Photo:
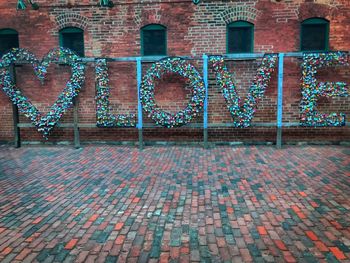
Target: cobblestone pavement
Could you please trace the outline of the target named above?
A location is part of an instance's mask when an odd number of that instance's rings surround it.
[[[26,147],[15,149],[5,146],[0,148],[0,262],[210,262],[350,262],[350,148],[336,146],[310,147],[288,147],[279,151],[272,147],[219,147],[208,150],[188,147],[150,147],[141,152],[132,147],[88,146],[78,150],[67,147]]]

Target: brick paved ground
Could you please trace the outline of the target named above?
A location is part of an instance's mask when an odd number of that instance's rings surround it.
[[[272,147],[243,147],[239,148],[221,147],[213,149],[171,147],[157,148],[147,148],[141,153],[136,148],[103,146],[99,147],[91,146],[78,150],[67,148],[29,148],[13,149],[6,146],[0,148],[0,262],[94,262],[178,262],[196,262],[325,262],[350,261],[350,149],[336,146],[318,147],[288,147],[279,151]]]

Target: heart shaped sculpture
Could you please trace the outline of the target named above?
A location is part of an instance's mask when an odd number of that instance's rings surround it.
[[[15,48],[3,55],[2,59],[0,61],[0,86],[11,100],[13,104],[16,104],[20,112],[31,119],[32,123],[36,126],[39,132],[42,132],[44,137],[47,138],[51,131],[59,121],[64,113],[73,105],[73,100],[78,94],[85,80],[85,67],[81,60],[81,58],[72,51],[65,48],[57,48],[53,49],[43,58],[40,63],[33,53],[25,49]],[[55,102],[51,107],[49,112],[44,116],[16,86],[11,75],[10,68],[11,65],[18,61],[25,62],[29,62],[33,67],[36,76],[42,81],[44,81],[48,66],[53,62],[61,62],[69,65],[72,69],[71,76],[64,89],[60,94]]]

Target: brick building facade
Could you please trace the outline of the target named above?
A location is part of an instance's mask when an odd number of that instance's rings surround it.
[[[20,47],[29,49],[40,58],[53,48],[59,46],[59,31],[67,27],[74,27],[82,29],[84,33],[84,48],[86,57],[119,57],[140,56],[141,50],[140,28],[150,24],[160,24],[167,28],[167,56],[191,56],[199,58],[203,54],[225,54],[227,50],[226,41],[228,24],[237,21],[246,21],[254,25],[254,38],[253,51],[271,53],[300,51],[300,33],[301,23],[309,18],[323,18],[329,20],[329,50],[350,50],[350,2],[346,0],[203,0],[196,6],[191,0],[137,0],[114,1],[114,8],[100,7],[97,0],[58,0],[50,1],[38,0],[39,9],[16,10],[16,0],[0,2],[0,29],[11,28],[18,32]],[[69,75],[69,68],[62,65],[54,65],[50,67],[45,83],[41,84],[34,76],[30,66],[24,65],[16,68],[16,80],[18,85],[37,107],[45,112],[55,100],[62,89]],[[137,113],[136,63],[124,62],[110,62],[109,67],[111,94],[110,101],[115,113]],[[301,58],[285,58],[284,69],[284,104],[283,122],[295,123],[300,121],[300,110]],[[167,76],[158,82],[155,92],[156,101],[164,110],[175,112],[185,107],[189,98],[189,91],[184,87],[185,81],[177,76]],[[328,141],[337,142],[350,140],[350,129],[346,127],[321,127],[317,128],[295,127],[284,127],[283,132],[283,140],[289,142],[302,141]],[[276,127],[254,127],[247,128],[232,128],[218,127],[209,129],[209,141],[244,141],[265,142],[274,141],[276,136]],[[78,97],[79,109],[79,123],[96,123],[94,64],[89,62],[86,71],[86,81],[84,87]],[[145,141],[202,141],[203,129],[182,127],[174,129],[156,128],[147,128],[143,131]],[[80,136],[82,141],[136,141],[138,134],[136,128],[99,128],[80,128]],[[226,61],[227,65],[238,86],[239,95],[245,97],[262,59],[239,61]],[[232,120],[220,90],[216,83],[214,74],[209,66],[209,123],[228,123]],[[277,68],[253,119],[253,123],[276,122],[277,86]],[[10,141],[13,137],[12,105],[4,93],[0,91],[0,141]],[[319,98],[318,109],[322,112],[343,112],[349,116],[350,112],[349,97]],[[350,82],[349,67],[322,69],[317,76],[319,81],[337,81]],[[73,139],[73,129],[56,128],[49,138],[49,142],[67,141]],[[35,128],[21,129],[21,136],[24,141],[45,141]],[[72,110],[64,115],[61,123],[72,122],[73,114]],[[190,62],[201,71],[202,63],[200,58]],[[202,113],[193,122],[202,123]],[[30,122],[22,114],[19,122]],[[145,113],[144,123],[152,123]],[[151,63],[143,63],[144,72]]]

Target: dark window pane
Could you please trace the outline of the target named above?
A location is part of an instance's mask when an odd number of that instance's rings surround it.
[[[166,55],[166,31],[164,30],[143,30],[143,55],[147,56],[148,55]]]
[[[80,56],[84,56],[84,37],[82,32],[80,33],[61,33],[62,42],[62,46],[70,49],[74,51]]]
[[[326,50],[327,48],[326,44],[327,38],[327,24],[305,24],[307,25],[302,25],[302,37],[301,50],[303,51],[322,50]]]
[[[244,53],[251,52],[252,48],[252,27],[230,27],[228,30],[228,53]]]
[[[4,55],[4,54],[12,48],[18,48],[19,46],[18,34],[0,34],[0,56]]]

